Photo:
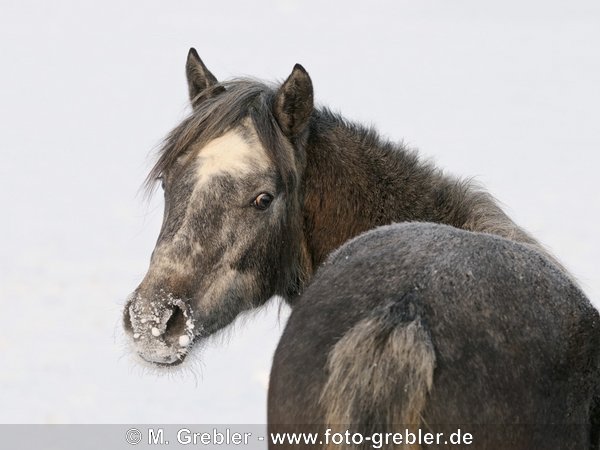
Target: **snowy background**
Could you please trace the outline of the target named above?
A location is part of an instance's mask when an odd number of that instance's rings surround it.
[[[514,219],[549,246],[576,276],[596,305],[600,297],[599,255],[600,77],[600,2],[588,1],[375,1],[334,1],[266,0],[249,2],[159,1],[0,1],[0,400],[0,423],[264,423],[269,362],[288,311],[278,314],[277,304],[251,317],[204,351],[194,371],[166,378],[148,374],[130,361],[120,340],[121,304],[144,275],[162,218],[161,195],[146,204],[138,192],[160,139],[185,116],[188,106],[183,64],[189,47],[194,45],[212,72],[220,79],[247,74],[267,79],[284,79],[297,61],[303,64],[312,76],[317,100],[357,120],[373,124],[390,139],[403,139],[451,173],[475,177],[506,205]]]

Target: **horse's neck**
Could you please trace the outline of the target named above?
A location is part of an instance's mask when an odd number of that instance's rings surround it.
[[[308,248],[314,266],[319,265],[328,254],[348,240],[364,231],[393,222],[412,221],[424,221],[442,223],[473,231],[488,232],[536,246],[537,242],[519,227],[503,212],[490,195],[476,189],[467,183],[459,181],[443,174],[431,165],[420,161],[416,154],[398,145],[382,142],[374,132],[348,125],[326,113],[325,123],[317,121],[313,123],[307,147],[307,165],[305,175],[305,230]]]

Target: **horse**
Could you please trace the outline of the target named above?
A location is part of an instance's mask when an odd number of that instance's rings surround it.
[[[190,48],[185,66],[191,112],[167,137],[145,183],[150,191],[159,181],[164,191],[165,207],[162,226],[146,274],[124,305],[123,325],[135,354],[158,368],[181,364],[194,346],[226,327],[242,312],[261,306],[274,295],[282,296],[293,308],[317,269],[331,252],[364,231],[397,222],[435,222],[471,232],[494,234],[522,244],[556,262],[538,242],[509,218],[490,194],[473,183],[447,175],[431,163],[423,161],[414,150],[382,139],[375,130],[351,122],[325,108],[314,105],[312,80],[299,63],[282,83],[274,85],[251,79],[237,79],[221,82],[210,72],[195,50]]]
[[[452,448],[532,450],[537,449],[597,449],[600,444],[600,316],[583,293],[561,268],[529,246],[488,233],[471,232],[441,224],[408,222],[378,227],[350,240],[327,258],[293,308],[275,354],[270,379],[268,403],[269,432],[273,435],[296,433],[319,436],[322,446],[307,444],[306,448],[372,448],[377,439],[378,448],[448,448],[452,434],[459,428],[469,441],[454,441]],[[305,448],[301,445],[275,445],[271,448]],[[423,441],[426,432],[430,434],[429,442]]]
[[[137,355],[156,366],[182,363],[193,344],[219,331],[244,311],[260,306],[277,294],[293,305],[316,269],[333,250],[364,231],[395,222],[416,221],[440,223],[468,230],[495,234],[524,243],[545,252],[542,246],[508,217],[488,193],[469,182],[449,176],[430,163],[421,160],[415,150],[381,139],[375,130],[352,123],[326,108],[314,106],[312,81],[304,68],[297,64],[282,85],[274,86],[248,78],[219,83],[192,47],[185,62],[191,113],[168,135],[145,183],[150,191],[159,181],[164,191],[165,210],[162,225],[146,275],[125,304],[123,324]]]

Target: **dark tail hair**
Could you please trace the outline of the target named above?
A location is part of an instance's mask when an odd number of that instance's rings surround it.
[[[429,333],[416,312],[416,306],[408,298],[411,294],[402,299],[388,304],[354,326],[338,341],[329,353],[328,362],[329,377],[322,391],[320,400],[325,413],[325,425],[335,430],[351,427],[353,432],[387,432],[400,425],[409,429],[416,429],[421,425],[422,417],[428,394],[432,386],[435,363],[435,354]],[[361,448],[353,445],[341,448]]]

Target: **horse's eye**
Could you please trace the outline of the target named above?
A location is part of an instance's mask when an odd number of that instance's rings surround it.
[[[256,197],[252,203],[252,204],[256,209],[261,210],[266,210],[270,205],[273,199],[272,195],[268,193],[261,193]]]

